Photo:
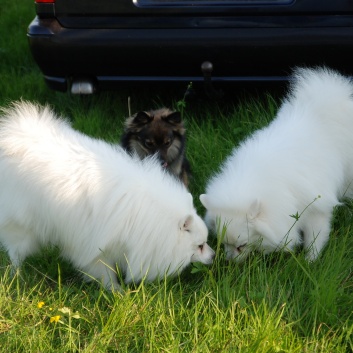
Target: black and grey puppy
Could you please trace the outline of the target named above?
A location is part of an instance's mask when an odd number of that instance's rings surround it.
[[[190,166],[185,154],[185,134],[186,130],[182,121],[180,112],[175,111],[165,108],[148,111],[142,111],[128,118],[125,123],[125,129],[121,141],[121,146],[131,153],[136,153],[142,159],[149,155],[157,154],[162,166],[181,180],[187,187],[190,174]]]

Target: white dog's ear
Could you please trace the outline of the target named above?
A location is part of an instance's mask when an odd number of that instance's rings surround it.
[[[192,208],[193,206],[193,197],[191,193],[189,193],[188,192],[189,202],[191,206]]]
[[[192,223],[193,221],[193,216],[191,215],[189,215],[187,216],[179,222],[179,226],[180,230],[185,231],[189,231]]]
[[[254,219],[258,217],[261,212],[261,202],[257,199],[255,200],[254,200],[250,206],[248,213],[248,215],[250,219]]]
[[[207,209],[209,209],[209,197],[205,194],[201,194],[199,197],[200,200],[203,206]]]

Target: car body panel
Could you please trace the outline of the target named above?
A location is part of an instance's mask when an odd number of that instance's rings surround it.
[[[34,58],[44,75],[49,86],[58,90],[65,91],[74,79],[89,78],[97,89],[110,89],[128,82],[144,81],[149,82],[202,82],[205,78],[200,65],[206,61],[214,65],[210,74],[214,82],[265,81],[286,80],[293,66],[326,65],[351,73],[353,37],[353,4],[345,0],[317,2],[313,0],[281,1],[188,1],[138,0],[134,3],[130,0],[85,0],[57,0],[54,4],[36,4],[37,15],[28,28],[29,45]]]

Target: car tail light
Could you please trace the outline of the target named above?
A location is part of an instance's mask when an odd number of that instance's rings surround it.
[[[56,1],[54,0],[35,0],[35,3],[53,3]]]

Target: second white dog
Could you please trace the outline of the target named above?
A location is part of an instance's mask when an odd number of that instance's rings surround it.
[[[205,195],[200,196],[201,201],[207,209],[206,219],[214,227],[217,220],[226,227],[224,242],[228,258],[244,259],[252,249],[260,249],[266,253],[281,249],[290,250],[302,241],[309,260],[315,260],[329,238],[333,208],[345,197],[353,197],[353,86],[350,80],[333,71],[323,68],[317,69],[298,69],[295,73],[292,89],[273,122],[267,127],[257,132],[236,148],[224,164],[220,173],[216,175],[209,181]]]
[[[109,288],[119,288],[115,270],[117,265],[125,276],[125,282],[139,281],[143,278],[150,280],[179,272],[192,261],[200,261],[208,265],[212,260],[215,252],[206,244],[208,231],[203,221],[195,212],[191,196],[182,184],[162,171],[158,162],[152,158],[142,161],[130,157],[120,148],[84,135],[72,129],[66,121],[56,118],[48,107],[39,107],[31,103],[19,102],[12,107],[4,110],[0,122],[0,241],[8,252],[13,264],[17,267],[29,255],[39,250],[41,245],[57,245],[65,258],[69,259],[75,267],[85,273],[87,279],[96,278]]]

